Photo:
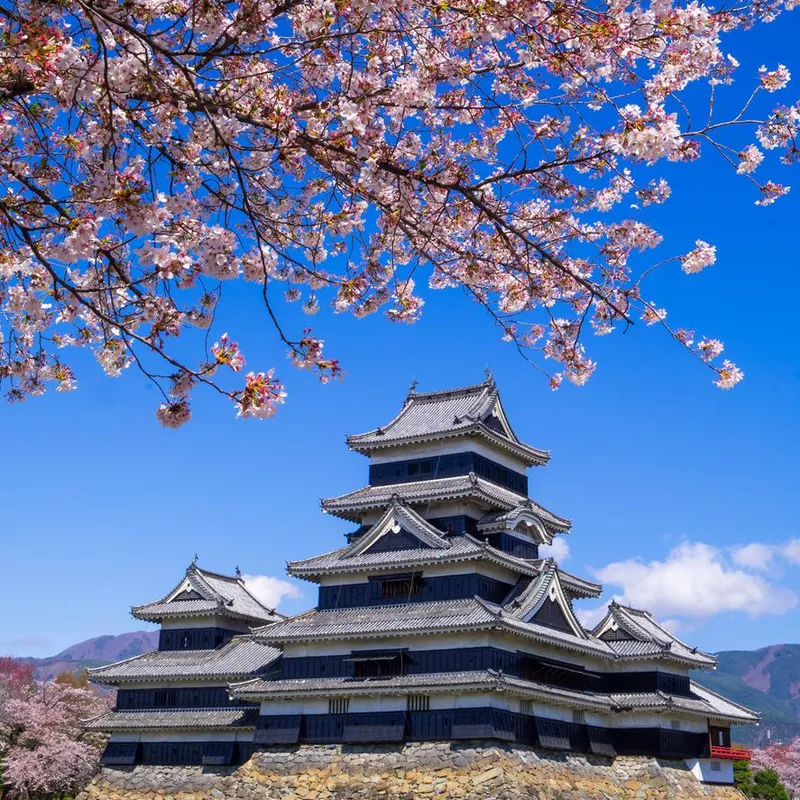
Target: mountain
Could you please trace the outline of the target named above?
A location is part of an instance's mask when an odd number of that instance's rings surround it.
[[[697,671],[692,677],[703,685],[761,713],[763,723],[757,728],[749,727],[737,729],[735,738],[742,743],[758,745],[763,745],[770,741],[786,741],[800,736],[800,644],[779,644],[753,651],[723,651],[717,654],[718,662],[716,672]]]
[[[158,631],[137,631],[118,635],[106,635],[92,638],[71,646],[54,656],[45,658],[22,658],[18,660],[35,665],[35,677],[40,680],[48,680],[65,671],[79,671],[88,667],[95,667],[132,657],[158,648]]]

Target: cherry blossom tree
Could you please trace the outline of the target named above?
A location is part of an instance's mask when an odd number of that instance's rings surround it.
[[[31,797],[61,795],[80,790],[97,769],[100,751],[97,742],[87,741],[81,727],[81,720],[94,716],[106,710],[106,706],[93,691],[63,682],[50,682],[39,685],[29,679],[23,687],[14,671],[3,669],[0,663],[0,750],[3,762],[3,781],[12,796],[22,795]]]
[[[799,106],[769,101],[791,78],[779,63],[741,77],[736,115],[718,112],[736,99],[736,59],[723,48],[727,33],[774,19],[797,0],[737,0],[717,6],[678,0],[0,0],[0,304],[0,379],[10,400],[75,388],[74,349],[86,348],[110,377],[135,364],[157,384],[163,397],[156,416],[173,428],[190,418],[190,394],[201,384],[229,397],[242,417],[271,417],[286,395],[274,369],[260,363],[242,378],[246,361],[233,337],[210,333],[228,281],[250,281],[293,364],[328,381],[342,372],[315,331],[288,328],[283,301],[298,303],[311,316],[324,305],[359,317],[381,311],[392,322],[415,322],[431,289],[457,288],[483,306],[501,334],[558,387],[563,378],[582,385],[595,369],[584,340],[638,323],[656,325],[711,368],[717,386],[731,388],[743,377],[716,339],[667,322],[666,312],[648,293],[647,278],[657,266],[693,275],[716,262],[715,245],[699,240],[689,253],[651,252],[663,238],[646,221],[646,207],[667,201],[671,189],[658,168],[665,163],[720,157],[753,188],[756,206],[770,205],[789,189],[761,172],[795,160]]]
[[[771,769],[778,773],[782,782],[793,797],[800,797],[800,737],[787,745],[777,744],[753,751],[752,770],[758,770]]]

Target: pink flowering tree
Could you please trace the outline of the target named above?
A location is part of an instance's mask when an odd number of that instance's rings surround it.
[[[500,334],[546,374],[554,389],[564,378],[582,385],[596,369],[585,340],[640,322],[658,326],[711,369],[717,386],[731,388],[743,377],[718,340],[670,323],[646,283],[656,266],[693,275],[716,262],[715,246],[699,239],[689,253],[661,252],[661,235],[644,221],[642,208],[669,200],[670,187],[658,169],[665,162],[720,158],[752,185],[755,205],[767,206],[789,190],[770,176],[780,162],[795,161],[799,106],[773,100],[791,77],[778,63],[736,79],[737,61],[722,46],[728,32],[773,19],[797,0],[739,0],[718,5],[666,0],[544,2],[540,0],[125,0],[0,0],[0,304],[0,379],[10,400],[76,387],[73,352],[86,348],[114,378],[134,364],[160,387],[160,422],[175,428],[190,418],[190,394],[203,385],[229,398],[244,417],[270,417],[286,395],[271,365],[259,363],[248,373],[234,334],[208,336],[228,281],[251,281],[291,362],[329,381],[342,371],[315,331],[288,327],[283,302],[297,303],[311,316],[324,305],[359,317],[381,311],[390,321],[412,323],[421,315],[426,291],[457,288],[484,307]],[[720,113],[738,100],[736,114]]]
[[[0,752],[2,756],[3,783],[12,796],[51,797],[79,791],[97,769],[100,751],[96,742],[85,741],[80,721],[106,711],[106,706],[91,690],[57,682],[50,682],[39,685],[30,680],[22,687],[13,675],[11,681],[7,679],[9,673],[0,671]]]
[[[792,797],[800,797],[800,737],[787,745],[773,745],[754,751],[751,766],[753,771],[764,769],[771,769],[777,772],[782,782]]]

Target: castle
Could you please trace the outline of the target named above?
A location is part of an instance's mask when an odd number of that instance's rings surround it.
[[[569,530],[570,522],[529,498],[527,470],[548,463],[548,453],[519,441],[508,419],[493,379],[465,388],[426,393],[411,389],[398,415],[385,425],[347,439],[350,449],[369,457],[368,486],[322,502],[323,511],[352,523],[343,548],[288,564],[288,573],[319,585],[317,607],[289,619],[257,602],[239,577],[222,576],[191,565],[176,586],[161,599],[132,609],[134,617],[161,624],[159,650],[89,672],[92,681],[118,687],[116,709],[88,723],[90,728],[111,733],[102,761],[107,765],[148,764],[230,765],[245,762],[256,749],[303,744],[491,740],[604,756],[643,755],[685,761],[700,780],[712,783],[732,782],[732,761],[749,755],[731,746],[731,725],[758,723],[756,714],[694,683],[689,670],[715,668],[715,658],[685,643],[658,624],[648,612],[613,603],[594,630],[585,630],[572,610],[576,601],[601,597],[602,586],[562,570],[552,558],[541,558],[538,550]]]

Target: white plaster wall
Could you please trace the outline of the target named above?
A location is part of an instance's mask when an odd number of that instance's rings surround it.
[[[217,616],[209,617],[185,616],[187,617],[172,618],[164,621],[161,626],[164,630],[175,629],[206,628],[216,627],[248,633],[250,630],[249,626],[243,621]]]
[[[733,761],[724,759],[687,759],[686,764],[698,780],[709,783],[721,783],[734,784]]]

